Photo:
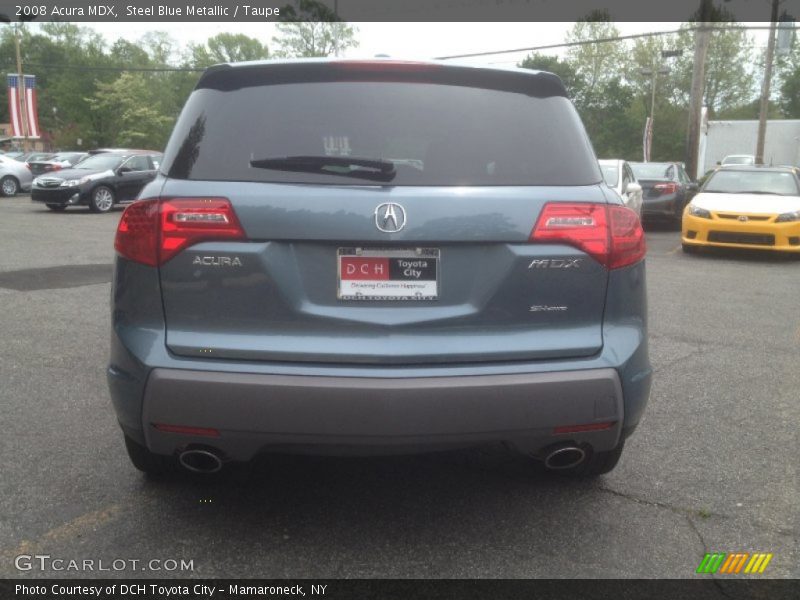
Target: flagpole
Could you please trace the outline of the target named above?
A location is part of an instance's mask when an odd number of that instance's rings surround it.
[[[21,24],[14,24],[15,38],[16,57],[18,76],[17,86],[18,94],[20,117],[20,122],[22,126],[23,140],[23,151],[27,153],[29,149],[28,140],[29,132],[26,107],[25,102],[25,88],[21,57],[19,33],[19,28]]]

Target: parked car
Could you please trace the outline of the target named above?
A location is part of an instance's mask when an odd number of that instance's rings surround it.
[[[746,154],[741,154],[739,155],[728,155],[724,157],[720,163],[722,165],[755,165],[755,159],[754,155]]]
[[[32,161],[47,160],[55,154],[51,152],[27,152],[15,157],[15,160],[25,163],[32,160]]]
[[[698,188],[697,184],[690,179],[681,163],[671,162],[662,163],[652,162],[645,163],[631,162],[631,168],[643,190],[643,196],[642,215],[644,220],[653,220],[668,221],[680,228],[684,208]]]
[[[38,176],[34,179],[31,191],[31,199],[35,202],[42,202],[51,210],[60,211],[74,205],[88,205],[93,212],[109,212],[115,204],[132,202],[146,184],[154,179],[161,154],[153,151],[118,152],[110,152],[87,157],[74,167]]]
[[[692,252],[704,246],[734,247],[800,253],[800,167],[776,167],[735,165],[720,167],[710,175],[699,192],[687,207],[683,217],[682,234],[682,245],[685,252]]]
[[[59,152],[45,160],[29,161],[27,163],[33,175],[37,176],[47,172],[55,171],[75,166],[79,162],[89,155],[84,152]]]
[[[307,60],[236,64],[207,69],[189,98],[171,135],[158,176],[123,214],[116,234],[109,388],[130,458],[137,468],[158,475],[177,463],[192,471],[215,472],[227,461],[245,461],[262,451],[337,453],[413,452],[502,442],[550,468],[581,475],[597,475],[613,469],[647,402],[652,372],[647,353],[644,240],[638,217],[605,184],[581,121],[557,76],[538,71],[391,61]]]
[[[624,204],[633,210],[641,219],[642,213],[643,191],[627,161],[616,159],[602,159],[598,161],[606,184],[617,192],[623,200]]]
[[[21,191],[26,191],[30,190],[33,177],[30,171],[25,164],[14,159],[4,156],[0,156],[0,192],[4,196],[12,196]]]

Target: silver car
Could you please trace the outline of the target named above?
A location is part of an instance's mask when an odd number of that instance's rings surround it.
[[[648,400],[652,372],[647,347],[644,235],[638,218],[604,182],[589,140],[560,79],[551,73],[398,61],[301,60],[223,65],[207,69],[189,98],[171,136],[157,176],[122,215],[115,241],[111,351],[107,374],[112,399],[132,463],[149,474],[162,474],[177,465],[206,474],[268,452],[360,453],[419,452],[495,443],[543,463],[549,469],[592,477],[613,469]]]
[[[26,192],[30,191],[33,178],[31,171],[26,164],[5,156],[0,156],[0,192],[4,196],[12,196],[21,191]]]
[[[628,162],[620,159],[602,159],[598,161],[602,171],[606,184],[617,192],[623,200],[626,205],[639,215],[640,219],[642,215],[643,190]]]

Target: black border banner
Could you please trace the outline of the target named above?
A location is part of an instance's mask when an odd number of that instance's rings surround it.
[[[676,599],[742,600],[759,599],[779,600],[797,598],[798,580],[744,579],[700,577],[694,579],[678,580],[442,580],[350,579],[346,580],[292,579],[273,580],[263,579],[219,580],[187,579],[112,579],[0,579],[0,596],[5,600],[79,600],[83,599],[110,600],[166,600],[261,599],[272,600],[302,599],[339,600],[417,600],[541,600],[615,600]]]
[[[700,8],[701,0],[639,1],[629,0],[101,0],[0,0],[0,21],[128,22],[262,22],[298,19],[305,20],[327,20],[338,19],[350,22],[502,22],[573,21],[595,17],[604,10],[612,21],[635,22],[647,21],[680,22],[691,20]],[[728,17],[740,22],[767,22],[770,17],[770,4],[761,0],[712,0],[713,5]],[[796,18],[800,18],[800,0],[783,0],[780,8]]]

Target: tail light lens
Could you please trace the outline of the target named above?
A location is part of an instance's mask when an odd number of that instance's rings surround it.
[[[548,203],[544,207],[530,238],[532,242],[564,243],[576,247],[585,252],[607,268],[614,269],[636,263],[644,258],[646,249],[643,230],[637,214],[627,207],[608,205],[576,203]]]
[[[245,240],[245,234],[228,199],[222,198],[172,198],[163,200],[151,199],[137,201],[126,209],[121,218],[115,240],[115,250],[128,259],[150,266],[161,266],[185,248],[202,241],[219,240]]]
[[[660,195],[665,194],[672,194],[677,193],[679,187],[677,183],[673,183],[661,183],[654,185],[653,189]]]

